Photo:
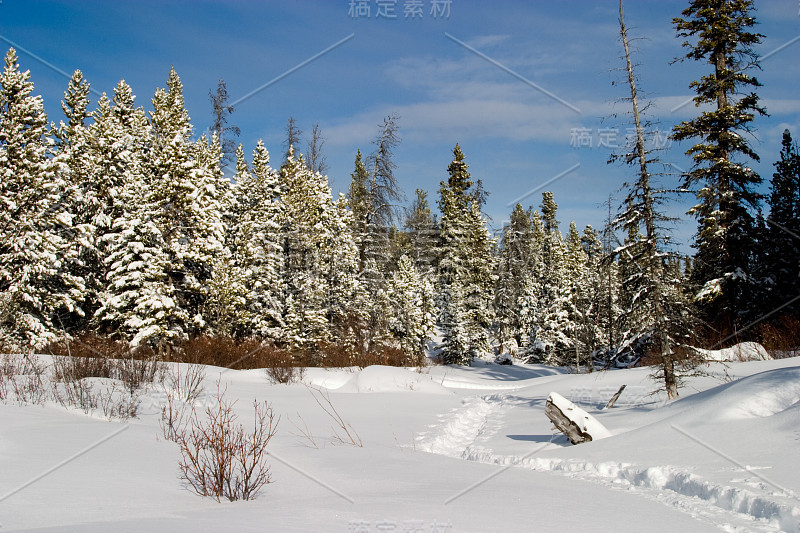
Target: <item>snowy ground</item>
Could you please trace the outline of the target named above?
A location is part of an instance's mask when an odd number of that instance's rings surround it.
[[[377,366],[358,371],[309,369],[304,381],[328,388],[332,403],[363,439],[363,448],[333,442],[331,423],[304,385],[270,385],[261,371],[207,370],[206,389],[211,391],[219,374],[245,419],[253,398],[269,400],[282,418],[277,435],[270,444],[273,481],[254,502],[221,503],[192,494],[178,479],[178,446],[161,438],[157,414],[164,397],[155,390],[144,399],[141,416],[124,425],[58,407],[0,405],[0,531],[141,531],[422,532],[557,531],[561,532],[800,531],[800,358],[728,364],[728,368],[712,367],[715,377],[693,379],[676,402],[647,394],[652,388],[645,368],[573,375],[546,367],[482,364],[472,368],[432,367],[421,372]],[[613,436],[573,447],[563,435],[555,435],[543,411],[548,393],[557,392],[579,405],[610,430]],[[623,383],[628,386],[614,408],[605,412],[601,407]],[[293,423],[308,426],[319,447],[300,435]]]

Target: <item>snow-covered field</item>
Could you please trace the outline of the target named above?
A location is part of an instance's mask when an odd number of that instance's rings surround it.
[[[237,398],[241,420],[246,420],[254,399],[269,400],[281,419],[277,434],[269,444],[273,480],[254,501],[222,503],[195,495],[178,480],[179,446],[162,438],[158,420],[163,394],[154,389],[144,397],[139,417],[123,424],[68,411],[59,406],[0,405],[0,530],[188,532],[202,531],[351,532],[483,532],[800,531],[800,358],[735,363],[710,368],[711,377],[692,379],[675,402],[647,394],[654,387],[645,368],[576,375],[543,366],[477,364],[473,368],[429,367],[422,371],[374,366],[360,371],[308,369],[303,381],[328,391],[331,402],[362,439],[363,448],[334,442],[332,423],[304,384],[270,385],[262,371],[229,371],[208,367],[205,390],[212,391],[220,374],[229,398]],[[590,413],[613,434],[609,437],[576,446],[554,431],[543,410],[548,393],[557,392]],[[622,383],[628,386],[613,409],[601,408]],[[317,447],[299,430],[308,427]]]

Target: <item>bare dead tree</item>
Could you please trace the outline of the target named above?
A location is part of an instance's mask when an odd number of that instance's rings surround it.
[[[223,169],[229,164],[234,162],[236,146],[233,140],[227,137],[227,133],[238,137],[240,134],[240,127],[233,125],[228,125],[228,118],[234,111],[234,106],[228,104],[229,97],[225,80],[220,78],[216,91],[209,91],[209,95],[212,105],[213,118],[214,118],[211,128],[212,132],[216,132],[219,139],[222,155],[220,164]]]
[[[286,131],[286,138],[284,142],[285,153],[284,158],[287,159],[291,149],[298,146],[301,138],[302,132],[297,125],[294,117],[290,116],[287,122]]]
[[[638,174],[636,181],[629,185],[622,211],[615,223],[625,229],[629,237],[626,243],[614,252],[625,255],[636,266],[623,281],[626,291],[633,296],[625,313],[629,326],[627,334],[629,344],[648,345],[647,354],[656,367],[652,377],[661,382],[670,399],[677,397],[682,375],[691,374],[700,362],[689,344],[690,305],[685,301],[679,269],[670,268],[670,261],[675,261],[664,248],[665,237],[660,230],[660,224],[669,220],[656,206],[665,201],[668,191],[654,188],[650,166],[659,162],[657,158],[648,157],[652,151],[647,148],[645,140],[645,124],[642,119],[642,112],[624,16],[623,0],[619,1],[620,37],[624,48],[626,80],[630,93],[629,99],[635,130],[633,145],[620,157],[626,164],[637,166]]]
[[[307,167],[313,172],[317,172],[320,174],[326,174],[328,167],[323,151],[323,147],[325,143],[319,124],[318,123],[313,126],[311,139],[307,143]]]

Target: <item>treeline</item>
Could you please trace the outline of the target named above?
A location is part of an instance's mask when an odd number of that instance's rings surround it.
[[[699,60],[720,52],[723,69],[696,87],[701,104],[721,92],[731,96],[716,109],[675,127],[675,139],[699,139],[689,152],[697,163],[680,187],[698,190],[696,256],[679,258],[668,251],[659,208],[666,195],[653,187],[643,143],[622,157],[641,166],[618,215],[602,232],[573,224],[562,234],[553,193],[545,192],[538,210],[517,204],[499,240],[490,235],[482,208],[486,194],[480,181],[474,182],[458,144],[438,190],[438,216],[422,189],[400,217],[392,153],[398,142],[396,116],[385,119],[368,154],[357,153],[348,193],[333,197],[325,174],[319,132],[315,127],[308,160],[296,150],[297,130],[290,120],[287,149],[276,169],[261,141],[250,153],[221,137],[226,131],[224,86],[212,98],[216,115],[215,133],[194,138],[179,76],[171,69],[165,88],[156,90],[149,114],[136,104],[132,90],[123,80],[90,111],[89,84],[76,70],[61,102],[66,121],[48,123],[42,102],[12,48],[6,55],[0,93],[0,340],[6,350],[38,351],[66,336],[98,334],[166,354],[190,337],[209,336],[269,343],[320,365],[334,351],[338,361],[384,350],[402,351],[405,363],[418,364],[434,337],[442,362],[462,364],[496,353],[512,353],[533,363],[590,365],[628,352],[654,356],[667,374],[689,356],[683,350],[692,344],[709,346],[760,337],[768,326],[797,318],[800,285],[800,154],[788,130],[776,163],[766,220],[761,214],[757,175],[735,157],[758,157],[738,133],[760,109],[754,93],[738,98],[737,84],[755,85],[745,73],[727,79],[753,40],[747,2],[730,2],[718,13],[699,9],[694,3],[675,24],[680,34],[732,45],[708,48],[698,43],[686,57]],[[229,158],[236,169],[232,180],[224,177],[222,168]]]

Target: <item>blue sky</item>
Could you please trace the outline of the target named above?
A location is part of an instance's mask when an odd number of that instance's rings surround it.
[[[422,16],[404,17],[413,0],[392,1],[396,18],[378,17],[379,1],[370,0],[370,17],[352,17],[350,0],[228,2],[139,0],[135,2],[6,0],[0,1],[0,44],[16,43],[23,68],[30,69],[37,93],[42,94],[51,120],[60,120],[60,103],[67,81],[56,69],[69,73],[80,68],[95,90],[110,92],[123,77],[133,88],[139,104],[148,109],[154,90],[164,85],[170,66],[174,65],[183,82],[187,107],[198,134],[210,126],[211,114],[208,92],[224,78],[233,102],[330,48],[326,53],[237,104],[231,122],[239,126],[247,154],[262,137],[278,166],[288,117],[293,115],[305,134],[318,122],[323,133],[331,183],[335,192],[347,190],[357,148],[367,153],[385,115],[398,114],[402,144],[396,149],[397,177],[409,201],[417,187],[426,189],[433,204],[456,143],[461,143],[474,179],[482,179],[490,195],[485,209],[494,228],[499,228],[520,196],[524,205],[539,206],[542,190],[554,190],[564,231],[571,220],[601,228],[608,209],[602,205],[633,174],[632,169],[606,163],[614,144],[621,144],[629,127],[626,104],[616,100],[625,96],[616,1],[539,2],[535,1],[496,2],[456,0],[441,2],[438,16],[431,14],[432,0],[422,0]],[[781,131],[787,127],[800,138],[800,3],[796,0],[757,1],[757,31],[767,36],[756,50],[765,57],[757,77],[765,85],[758,91],[771,116],[756,120],[753,142],[763,161],[752,165],[768,183],[779,148]],[[671,22],[689,2],[628,0],[626,18],[634,48],[641,88],[653,101],[650,118],[661,121],[658,128],[665,136],[673,125],[697,113],[692,103],[675,109],[692,96],[688,84],[706,71],[706,66],[692,62],[670,64],[682,51]],[[683,214],[692,198],[683,198],[670,208],[684,220],[674,229],[681,250],[687,251],[696,224]],[[674,172],[691,167],[683,152],[689,146],[660,141],[668,148],[662,156]],[[678,176],[665,176],[667,185],[677,184]]]

